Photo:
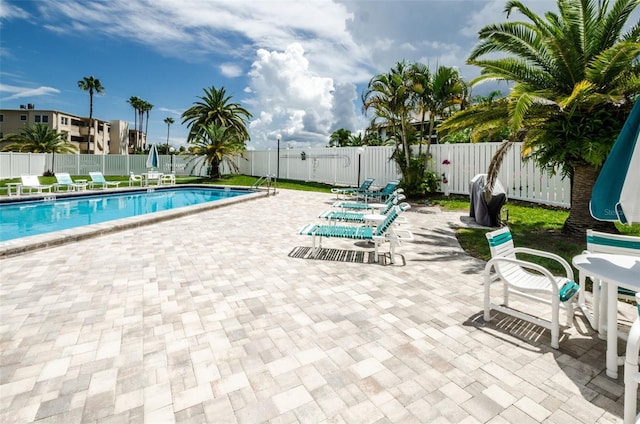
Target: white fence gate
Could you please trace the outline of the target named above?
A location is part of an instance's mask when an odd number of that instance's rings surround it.
[[[375,178],[374,186],[383,186],[389,181],[401,178],[401,173],[391,157],[393,146],[363,147],[288,149],[256,151],[249,150],[242,156],[237,156],[234,160],[241,174],[256,176],[270,175],[282,179],[319,182],[335,185],[357,185],[367,177]],[[55,172],[67,172],[73,175],[87,175],[89,171],[101,171],[106,175],[126,175],[130,172],[139,173],[146,171],[146,155],[54,155],[48,154],[0,153],[0,179],[16,178],[24,174],[41,174],[53,166]],[[498,177],[507,191],[508,198],[564,207],[570,207],[570,182],[558,174],[552,175],[536,167],[533,161],[524,161],[520,156],[521,143],[515,143],[503,161]],[[475,144],[449,144],[431,145],[430,150],[433,160],[430,165],[431,170],[446,178],[449,183],[441,185],[441,192],[469,195],[469,181],[478,173],[486,173],[490,161],[501,143],[479,143]],[[163,172],[169,172],[173,169],[177,175],[206,175],[207,170],[200,159],[184,155],[160,155],[159,169]],[[222,173],[232,173],[228,167],[223,167]]]

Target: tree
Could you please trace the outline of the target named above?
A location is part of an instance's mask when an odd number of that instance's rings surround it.
[[[175,122],[173,118],[169,117],[168,117],[164,119],[164,123],[168,124],[167,125],[167,138],[166,147],[168,150],[169,146],[169,142],[170,126],[172,124]]]
[[[11,151],[29,153],[52,153],[52,172],[54,167],[56,153],[65,154],[76,153],[78,149],[74,144],[67,140],[67,133],[60,133],[44,124],[35,124],[34,126],[23,128],[20,134],[10,134],[1,141],[10,143],[3,147],[2,151]]]
[[[398,135],[399,141],[396,137],[396,149],[402,144],[403,158],[403,167],[409,167],[411,154],[407,137],[407,128],[409,124],[412,107],[411,102],[411,90],[408,66],[404,61],[397,64],[390,72],[374,76],[368,84],[362,95],[363,108],[365,115],[369,109],[374,111],[371,127],[376,128],[382,125],[386,125],[390,133]]]
[[[571,182],[571,210],[563,228],[564,233],[583,235],[587,228],[615,231],[613,224],[596,221],[589,214],[590,195],[599,171],[640,91],[640,23],[635,23],[627,32],[623,32],[630,16],[640,4],[640,0],[616,0],[612,5],[606,0],[557,0],[558,13],[546,12],[545,19],[536,15],[520,1],[510,0],[504,8],[507,18],[514,11],[520,12],[528,20],[488,25],[479,31],[480,42],[471,53],[467,63],[482,67],[481,74],[472,84],[488,80],[506,80],[515,83],[506,98],[494,102],[492,106],[477,105],[452,117],[441,125],[442,130],[450,131],[478,124],[482,130],[509,124],[512,138],[495,155],[489,170],[489,190],[497,174],[503,157],[512,141],[523,140],[523,154],[528,154],[542,167],[552,171],[558,168]]]
[[[90,102],[89,125],[89,130],[87,146],[87,152],[91,153],[90,149],[91,143],[91,131],[93,128],[93,99],[94,93],[100,94],[104,94],[104,88],[101,83],[99,79],[89,76],[90,77],[85,77],[81,80],[78,81],[78,86],[81,90],[89,92]]]
[[[221,126],[214,123],[207,124],[209,125],[199,124],[202,127],[194,131],[195,138],[189,142],[192,144],[190,149],[191,153],[197,156],[190,160],[200,160],[200,156],[204,156],[203,165],[208,165],[209,174],[211,179],[218,179],[221,177],[220,170],[220,164],[225,163],[235,171],[238,171],[236,163],[232,160],[235,154],[244,152],[245,148],[245,143],[243,138],[234,127]]]
[[[182,117],[183,119],[182,124],[187,123],[190,130],[188,135],[187,142],[195,141],[201,139],[200,135],[207,128],[213,124],[220,127],[225,127],[231,132],[235,132],[238,139],[244,141],[249,140],[249,136],[245,120],[251,119],[252,115],[237,103],[231,102],[231,96],[227,96],[224,86],[218,90],[214,86],[204,89],[205,96],[199,97],[200,101],[195,102],[193,106],[183,112]]]
[[[342,147],[349,146],[350,144],[351,131],[346,129],[342,128],[333,132],[330,136],[329,143],[329,147]]]
[[[145,137],[145,142],[148,138],[148,134],[149,114],[151,109],[153,109],[153,105],[147,101],[143,101],[142,106],[142,111],[146,113],[146,120],[145,133],[144,131]]]
[[[137,131],[138,127],[137,126],[137,119],[139,111],[138,106],[140,105],[141,99],[136,96],[131,96],[128,100],[127,102],[133,107],[134,111],[134,130],[136,135],[135,138],[135,149],[139,149],[139,134]]]

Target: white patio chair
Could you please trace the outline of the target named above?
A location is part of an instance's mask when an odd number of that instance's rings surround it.
[[[488,262],[484,271],[484,320],[488,322],[491,318],[490,314],[492,309],[544,327],[551,331],[551,346],[556,349],[559,347],[560,326],[559,321],[559,311],[561,304],[567,309],[567,326],[571,327],[573,319],[573,305],[576,300],[573,296],[578,286],[573,281],[573,272],[569,264],[561,257],[552,253],[526,248],[515,248],[508,226],[497,230],[486,234],[489,243],[492,258]],[[519,295],[525,298],[551,305],[551,321],[509,307],[509,294]],[[545,268],[538,264],[516,258],[519,253],[552,259],[561,264],[565,271],[566,276],[555,276]],[[490,294],[491,284],[502,280],[504,300],[502,306],[491,302]]]
[[[143,182],[143,179],[141,175],[137,175],[132,172],[130,172],[129,185],[130,187],[134,185],[138,185],[142,186]]]
[[[581,271],[579,275],[580,292],[578,304],[593,329],[603,335],[606,328],[606,291],[601,290],[601,281],[585,274]],[[600,232],[592,230],[587,230],[587,250],[583,253],[598,253],[619,254],[636,256],[640,256],[640,237],[629,236]],[[593,285],[592,310],[589,310],[585,298],[586,278],[591,278]],[[635,293],[629,290],[620,287],[617,294],[620,299],[631,301],[635,301]]]
[[[637,414],[637,403],[638,385],[640,382],[639,357],[640,353],[640,306],[638,306],[638,311],[639,315],[632,326],[629,335],[625,354],[624,375],[625,392],[624,405],[624,424],[632,424],[640,422],[640,414]],[[638,305],[640,305],[640,295],[636,294],[635,299]]]
[[[162,174],[160,179],[160,183],[164,185],[165,184],[174,185],[176,180],[175,179],[175,174],[173,173],[169,173],[171,174]]]

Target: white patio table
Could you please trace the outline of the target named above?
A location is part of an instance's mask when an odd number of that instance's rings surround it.
[[[606,285],[607,295],[607,339],[606,362],[606,375],[612,378],[618,378],[618,366],[623,364],[623,359],[619,360],[617,352],[617,342],[618,336],[617,325],[618,303],[618,286],[635,291],[640,291],[640,257],[636,256],[611,254],[594,254],[583,254],[575,256],[572,261],[575,267],[600,280]]]

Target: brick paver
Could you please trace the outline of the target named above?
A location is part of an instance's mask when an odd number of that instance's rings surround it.
[[[559,350],[550,349],[548,331],[500,315],[487,325],[482,320],[482,262],[467,256],[459,247],[452,227],[471,225],[464,213],[443,213],[436,208],[417,205],[406,213],[416,241],[401,245],[396,263],[369,264],[371,248],[365,243],[332,239],[324,240],[326,259],[309,259],[310,238],[295,233],[333,203],[334,195],[281,190],[279,194],[141,227],[0,259],[2,278],[0,293],[0,422],[92,423],[125,422],[295,423],[554,422],[614,422],[622,419],[622,378],[613,381],[604,375],[604,343],[590,329],[578,311],[575,326],[562,337]]]

